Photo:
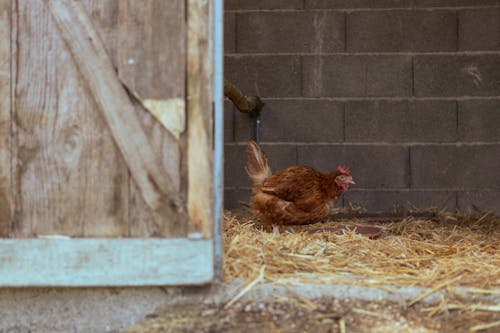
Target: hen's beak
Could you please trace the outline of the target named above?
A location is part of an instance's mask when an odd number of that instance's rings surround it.
[[[350,184],[355,184],[355,183],[352,178],[353,177],[349,177],[347,180],[347,183]]]

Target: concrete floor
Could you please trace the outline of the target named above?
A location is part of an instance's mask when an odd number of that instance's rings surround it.
[[[40,288],[0,289],[0,333],[29,333],[119,332],[141,321],[148,314],[154,312],[156,308],[174,304],[198,302],[224,304],[234,298],[242,281],[235,281],[215,287],[149,288],[68,288],[48,289]],[[304,284],[290,279],[285,286],[268,283],[258,284],[241,297],[240,301],[267,301],[281,297],[301,297],[309,299],[328,297],[339,299],[386,300],[403,304],[415,299],[429,289],[414,287],[393,287],[387,288],[332,284]],[[459,296],[472,302],[495,304],[500,304],[500,295],[487,295],[475,293],[471,288],[453,288],[453,297]],[[421,301],[428,303],[436,302],[443,297],[450,296],[448,291],[443,289],[432,293]]]

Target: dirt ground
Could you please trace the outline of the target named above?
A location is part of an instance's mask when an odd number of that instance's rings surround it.
[[[441,215],[432,219],[419,219],[411,217],[395,221],[342,220],[342,224],[376,226],[384,232],[375,240],[353,233],[339,235],[310,233],[308,229],[318,225],[298,227],[291,231],[285,229],[278,232],[262,227],[249,215],[226,212],[225,217],[223,282],[229,284],[236,279],[245,280],[239,290],[256,290],[259,283],[278,284],[285,278],[304,278],[304,274],[312,274],[315,279],[305,284],[313,287],[326,277],[335,279],[322,281],[322,286],[335,284],[336,291],[341,285],[392,286],[428,288],[431,294],[437,291],[450,291],[435,296],[432,304],[426,303],[416,295],[409,301],[404,298],[370,298],[378,301],[370,301],[362,297],[354,299],[349,296],[331,296],[316,299],[295,293],[277,294],[264,292],[261,298],[240,298],[235,296],[237,288],[231,294],[230,303],[204,304],[179,304],[161,309],[149,315],[142,322],[126,331],[128,333],[209,332],[257,333],[262,332],[311,332],[315,333],[378,332],[500,332],[500,306],[497,301],[499,277],[499,251],[500,219],[489,213]],[[461,296],[452,291],[461,287],[475,288],[477,293],[486,293],[492,297]],[[321,227],[334,227],[340,222],[334,220],[323,223]]]
[[[143,322],[127,330],[126,333],[204,332],[235,332],[248,333],[271,332],[312,332],[316,333],[351,332],[470,332],[498,332],[499,328],[500,315],[499,311],[488,311],[465,309],[449,309],[445,306],[431,306],[423,304],[407,307],[407,305],[384,301],[377,302],[345,299],[341,300],[328,298],[309,300],[298,298],[286,298],[267,302],[235,303],[225,310],[223,306],[198,304],[178,305],[162,309],[147,316]]]

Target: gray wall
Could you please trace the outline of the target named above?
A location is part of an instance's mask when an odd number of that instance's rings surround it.
[[[293,164],[310,165],[325,171],[345,163],[352,171],[357,185],[344,196],[342,204],[359,203],[371,211],[390,210],[394,204],[424,207],[433,206],[465,209],[473,204],[484,209],[492,208],[500,212],[500,0],[312,0],[226,0],[225,25],[225,77],[237,84],[247,94],[261,96],[266,103],[262,116],[262,142],[275,170]],[[251,123],[246,115],[235,112],[230,103],[226,102],[225,121],[225,208],[238,208],[240,201],[248,201],[250,187],[244,171],[244,142],[249,139]]]

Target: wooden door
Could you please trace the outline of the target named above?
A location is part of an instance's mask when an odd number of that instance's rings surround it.
[[[210,1],[196,0],[35,0],[0,0],[0,237],[0,285],[131,285],[207,283],[213,277],[213,109],[212,13]]]

